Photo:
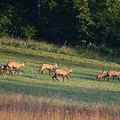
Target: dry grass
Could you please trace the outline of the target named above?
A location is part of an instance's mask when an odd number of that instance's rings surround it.
[[[120,107],[118,106],[112,106],[108,108],[107,106],[107,108],[104,106],[96,106],[96,108],[90,108],[81,106],[81,107],[76,106],[64,105],[58,106],[58,105],[49,101],[44,101],[44,99],[36,98],[31,96],[31,97],[24,96],[20,95],[13,95],[2,93],[0,93],[1,98],[0,103],[0,120],[119,120],[120,118]]]
[[[105,111],[98,110],[94,111],[82,110],[77,110],[71,109],[73,110],[61,109],[45,108],[41,111],[36,111],[38,112],[32,111],[18,110],[12,109],[14,110],[1,110],[0,113],[0,120],[119,120],[120,118],[120,116],[114,116],[112,112],[112,114],[108,113],[110,114],[102,113]]]

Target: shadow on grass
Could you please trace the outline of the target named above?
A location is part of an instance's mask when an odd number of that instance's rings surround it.
[[[87,73],[83,72],[85,73],[79,72],[80,73],[76,72],[75,72],[70,76],[74,76],[73,77],[78,79],[79,77],[79,79],[90,80],[95,81],[96,79],[97,74],[91,73]]]
[[[109,104],[113,103],[114,104],[118,104],[120,100],[120,95],[119,97],[120,92],[118,91],[106,91],[94,89],[91,89],[79,87],[64,86],[60,85],[52,85],[48,83],[31,84],[16,82],[15,81],[11,82],[12,81],[8,82],[1,81],[0,84],[0,91],[11,92],[18,93],[26,95],[41,96],[47,98],[51,98],[66,99],[75,100],[85,102],[100,103],[105,104]]]

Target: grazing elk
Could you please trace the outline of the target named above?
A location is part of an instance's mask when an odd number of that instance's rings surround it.
[[[25,66],[24,63],[12,62],[10,62],[6,65],[8,66],[9,74],[11,73],[13,75],[12,71],[15,71],[14,75],[16,72],[19,74],[19,69],[17,69],[23,66],[24,67]]]
[[[107,71],[103,70],[103,72],[98,73],[97,77],[96,78],[97,81],[105,80],[105,79],[108,75],[107,76]]]
[[[112,70],[114,71],[111,71],[107,72],[108,78],[108,82],[110,78],[113,78],[113,82],[115,77],[117,77],[120,82],[120,80],[119,75],[120,77],[120,71]]]
[[[55,71],[53,70],[57,69],[57,62],[55,65],[47,64],[43,64],[41,65],[39,71],[38,69],[38,73],[44,74],[43,73],[44,70],[48,70],[49,72],[49,76],[50,74],[50,72]]]
[[[71,67],[67,68],[61,69],[56,69],[54,72],[54,76],[52,78],[54,82],[54,77],[57,81],[58,80],[57,77],[57,76],[61,76],[63,79],[63,83],[64,81],[65,76],[68,80],[69,82],[69,78],[68,77],[72,71]]]

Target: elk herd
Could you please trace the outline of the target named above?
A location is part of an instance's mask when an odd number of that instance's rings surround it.
[[[63,79],[64,82],[64,78],[67,78],[69,82],[69,78],[71,71],[72,73],[72,69],[70,65],[70,67],[67,67],[62,69],[58,69],[58,68],[57,64],[53,65],[49,64],[42,64],[39,68],[38,73],[44,74],[43,73],[44,70],[48,70],[49,72],[49,76],[52,72],[52,78],[54,82],[55,78],[57,80],[59,79],[56,77],[61,76]],[[9,62],[5,65],[1,64],[0,67],[0,73],[5,73],[6,72],[7,74],[7,71],[10,76],[10,74],[13,75],[17,73],[19,74],[20,69],[18,68],[23,67],[26,65],[23,63],[13,62]]]
[[[112,78],[114,82],[114,78],[117,78],[119,81],[120,83],[120,77],[119,79],[120,73],[120,71],[114,70],[107,71],[103,70],[103,72],[101,72],[97,75],[96,80],[99,81],[107,79],[109,83],[109,79]]]
[[[56,77],[61,76],[62,78],[64,83],[64,78],[68,78],[67,79],[69,82],[69,77],[72,71],[72,67],[70,66],[65,68],[59,69],[57,64],[51,65],[53,64],[42,64],[39,68],[38,72],[39,74],[43,74],[43,73],[44,70],[48,70],[49,71],[49,75],[52,75],[52,79],[53,81],[56,80],[58,81],[58,78]],[[9,74],[13,75],[17,73],[19,74],[20,69],[18,68],[23,67],[26,65],[23,63],[13,62],[9,62],[5,65],[1,64],[0,67],[0,73],[5,73],[5,72]],[[98,74],[96,78],[97,81],[102,81],[107,79],[108,83],[109,81],[109,79],[112,78],[114,82],[115,77],[116,78],[120,81],[119,75],[120,77],[120,71],[114,70],[109,71],[103,70],[102,72],[98,73]]]

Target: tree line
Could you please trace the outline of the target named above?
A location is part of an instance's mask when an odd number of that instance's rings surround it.
[[[87,45],[91,43],[96,45],[108,47],[114,49],[119,49],[120,43],[120,1],[118,0],[0,0],[0,37],[15,37],[25,39],[35,39],[39,41],[39,40],[43,39],[47,41],[48,42],[57,44],[61,45],[65,44],[74,46],[77,45],[83,45],[81,44]]]

